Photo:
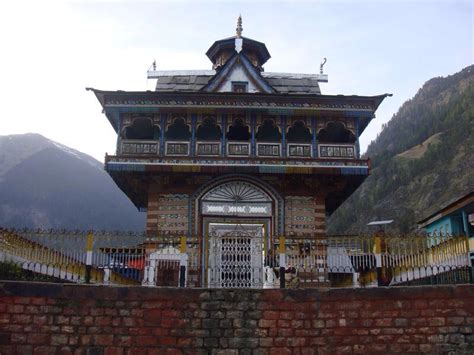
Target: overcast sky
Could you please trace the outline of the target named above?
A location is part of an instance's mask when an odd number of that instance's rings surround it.
[[[329,83],[322,83],[321,88],[324,94],[374,95],[393,92],[393,97],[385,100],[361,138],[363,151],[403,102],[412,97],[425,81],[433,77],[450,75],[473,63],[474,55],[473,42],[474,18],[472,1],[387,1],[369,2],[359,1],[217,2],[180,1],[168,2],[94,1],[74,2],[44,1],[24,2],[11,0],[0,3],[0,88],[1,100],[0,135],[35,132],[91,155],[103,162],[104,153],[114,154],[116,135],[103,114],[100,105],[93,94],[85,91],[85,87],[114,90],[145,90],[151,88],[145,73],[156,57],[158,70],[189,69],[211,69],[211,63],[204,54],[213,41],[235,35],[236,19],[241,12],[243,19],[243,35],[265,43],[272,57],[265,65],[265,71],[280,72],[318,73],[321,58],[328,57],[325,71],[329,76]]]

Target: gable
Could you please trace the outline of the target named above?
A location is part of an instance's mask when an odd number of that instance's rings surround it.
[[[216,73],[216,74],[202,90],[209,92],[233,92],[233,83],[245,83],[247,88],[247,93],[273,93],[275,91],[261,75],[244,54],[234,54],[227,62],[221,70]]]
[[[232,69],[225,79],[222,82],[216,92],[229,92],[233,91],[233,83],[247,83],[247,92],[252,93],[262,92],[262,90],[247,73],[241,63],[237,63]]]

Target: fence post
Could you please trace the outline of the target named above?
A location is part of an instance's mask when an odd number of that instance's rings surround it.
[[[92,261],[93,245],[93,232],[89,231],[87,235],[86,250],[86,266],[85,281],[88,285],[89,284],[91,279]]]
[[[186,268],[187,264],[186,243],[186,237],[182,235],[181,239],[180,248],[180,254],[181,252],[180,259],[180,263],[179,282],[179,287],[185,287],[186,285]]]
[[[280,288],[285,288],[285,274],[286,262],[286,258],[285,251],[286,253],[285,242],[285,237],[280,235],[279,240],[279,256],[280,284]]]
[[[466,239],[466,245],[468,261],[468,269],[470,274],[470,278],[469,282],[474,285],[474,237],[471,238],[469,234],[467,232]]]

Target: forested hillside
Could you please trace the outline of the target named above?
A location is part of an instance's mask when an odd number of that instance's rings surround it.
[[[366,224],[373,219],[395,219],[391,229],[395,232],[407,232],[416,229],[416,222],[453,199],[474,189],[474,66],[470,66],[455,74],[444,78],[434,78],[428,81],[424,85],[412,99],[407,101],[384,127],[377,139],[369,145],[366,155],[371,158],[372,166],[371,174],[357,191],[332,215],[328,222],[328,233],[339,233],[362,232],[367,230]]]

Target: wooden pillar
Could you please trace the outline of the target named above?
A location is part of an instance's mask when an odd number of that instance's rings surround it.
[[[254,114],[252,114],[250,119],[251,137],[251,157],[255,157],[256,155],[256,139],[255,137],[256,133],[255,129],[256,123],[256,115]]]
[[[282,152],[281,156],[284,157],[288,156],[287,155],[287,149],[286,132],[287,120],[287,116],[283,115],[281,115],[280,118],[280,127],[282,138],[281,142]]]
[[[355,156],[356,158],[360,158],[360,152],[359,135],[359,118],[357,117],[355,121],[356,145],[356,149]]]
[[[221,114],[221,129],[222,133],[221,142],[221,155],[222,157],[226,156],[226,142],[227,122],[227,115],[225,114]]]
[[[122,153],[121,150],[121,143],[122,119],[122,115],[118,112],[117,111],[118,121],[117,132],[118,132],[117,136],[116,147],[116,155],[118,155]]]
[[[312,133],[313,133],[312,138],[312,157],[314,158],[318,158],[319,154],[318,150],[317,133],[317,126],[316,117],[311,117],[311,121]]]
[[[167,121],[167,114],[161,114],[160,121],[160,131],[161,129],[160,136],[160,156],[164,156],[165,154],[165,133]]]
[[[197,119],[197,115],[195,114],[194,113],[191,117],[191,141],[190,154],[191,156],[195,156],[196,154],[196,139]]]

